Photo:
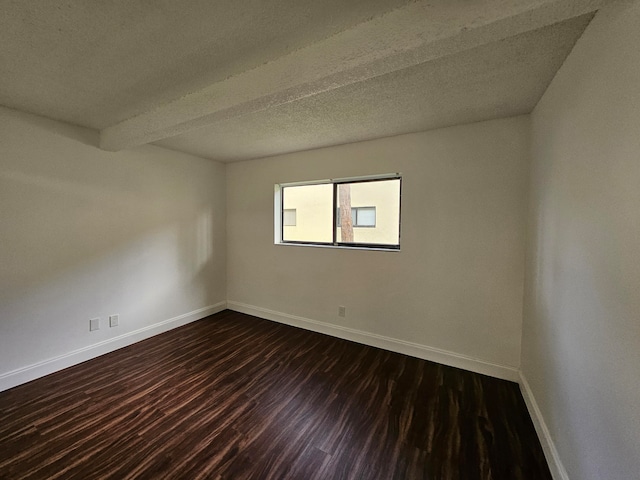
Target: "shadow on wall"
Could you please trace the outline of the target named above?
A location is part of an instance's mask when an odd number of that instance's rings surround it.
[[[79,341],[86,332],[85,323],[88,318],[119,312],[129,320],[121,331],[135,329],[218,301],[211,290],[211,280],[219,269],[214,261],[213,214],[209,208],[171,205],[143,194],[120,194],[114,201],[108,190],[37,177],[14,174],[0,173],[0,188],[9,194],[8,198],[20,198],[20,191],[28,191],[29,200],[23,208],[13,205],[8,228],[3,234],[0,256],[4,275],[0,283],[0,331],[4,353],[22,349],[20,338],[26,329],[43,343],[36,349],[46,356],[55,355],[55,350],[48,351],[55,342],[55,334],[47,337],[37,333],[50,331],[54,322],[64,319],[66,325],[57,324],[60,331]],[[17,351],[8,358],[19,358],[21,352]]]
[[[150,146],[118,153],[108,153],[91,146],[85,130],[0,108],[0,266],[0,359],[5,371],[101,340],[118,332],[102,331],[88,339],[88,318],[118,313],[127,319],[118,329],[120,333],[174,317],[219,301],[223,287],[218,278],[224,270],[224,238],[215,228],[224,222],[224,190],[218,164]]]
[[[21,122],[29,124],[31,128],[35,128],[53,135],[71,140],[80,144],[95,147],[99,147],[100,136],[99,131],[88,128],[76,126],[39,116],[8,108],[0,105],[0,114],[3,109],[11,114],[11,116],[18,118]],[[30,140],[26,134],[24,140],[25,142]]]
[[[152,256],[154,242],[175,251],[175,269],[192,275],[205,268],[213,253],[212,214],[210,208],[200,207],[200,212],[194,216],[193,209],[138,192],[116,192],[103,185],[88,185],[42,176],[32,176],[19,172],[0,172],[0,182],[3,192],[3,223],[8,227],[3,234],[3,268],[12,282],[4,287],[15,290],[28,290],[40,284],[48,284],[52,278],[90,263],[99,263],[99,259],[122,258],[126,252],[138,252],[133,262],[143,262]]]

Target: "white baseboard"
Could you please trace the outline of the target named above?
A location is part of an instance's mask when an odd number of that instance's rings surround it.
[[[225,301],[177,316],[101,342],[91,345],[30,365],[8,372],[0,374],[0,392],[77,364],[130,345],[156,335],[187,324],[226,309]]]
[[[522,394],[535,427],[536,431],[541,443],[551,473],[554,480],[570,480],[567,472],[562,463],[545,421],[539,408],[532,391],[524,375],[521,370],[519,373],[519,383],[521,387]]]
[[[242,313],[336,337],[435,362],[491,376],[516,382],[518,381],[518,370],[513,367],[495,364],[453,352],[359,330],[353,329],[267,309],[234,301],[227,301],[227,308]]]

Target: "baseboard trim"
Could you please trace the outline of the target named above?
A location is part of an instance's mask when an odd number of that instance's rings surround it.
[[[203,318],[226,309],[226,302],[224,301],[183,314],[98,343],[81,348],[62,355],[58,356],[2,374],[0,374],[0,392],[28,382],[63,369],[130,345],[159,334]]]
[[[521,370],[519,373],[519,382],[522,394],[533,422],[544,452],[551,473],[554,480],[570,480],[567,472],[563,465],[548,428],[536,401],[529,384]]]
[[[492,363],[460,354],[420,344],[336,325],[263,308],[235,301],[227,301],[227,309],[259,317],[265,319],[309,330],[371,346],[431,361],[498,378],[518,382],[518,376],[517,368]]]

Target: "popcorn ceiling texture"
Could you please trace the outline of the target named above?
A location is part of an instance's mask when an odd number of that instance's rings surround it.
[[[587,15],[572,20],[402,70],[265,110],[219,122],[170,138],[155,142],[160,146],[209,158],[214,151],[216,160],[228,162],[353,142],[424,130],[528,113],[532,110],[591,18]]]
[[[157,105],[249,69],[405,3],[408,0],[271,0],[256,2],[225,0],[202,0],[147,2],[124,0],[101,2],[88,2],[80,0],[16,0],[2,3],[0,24],[0,104],[87,127],[102,129],[153,108]]]
[[[385,0],[338,1],[285,0],[264,2],[102,2],[88,7],[83,1],[7,2],[0,20],[0,105],[100,130],[100,147],[114,151],[156,141],[162,146],[224,161],[257,157],[530,112],[602,0],[532,0],[472,2]]]

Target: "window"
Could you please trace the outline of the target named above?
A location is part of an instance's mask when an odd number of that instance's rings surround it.
[[[367,227],[376,228],[376,207],[374,206],[372,207],[356,207],[352,208],[352,212],[353,224],[354,227]]]
[[[376,227],[376,206],[369,206],[367,207],[352,207],[351,210],[352,221],[353,227]],[[338,207],[336,210],[336,226],[340,228],[341,221],[340,210]]]
[[[371,248],[400,249],[400,217],[401,177],[397,174],[365,178],[332,180],[304,183],[276,185],[276,227],[275,242],[283,244],[303,244]]]
[[[283,212],[283,224],[285,227],[288,226],[296,226],[296,209],[284,209]]]

